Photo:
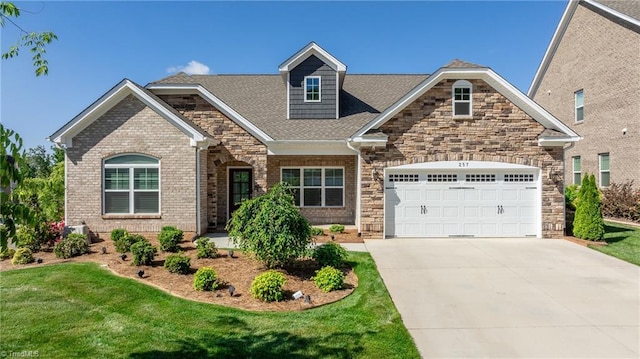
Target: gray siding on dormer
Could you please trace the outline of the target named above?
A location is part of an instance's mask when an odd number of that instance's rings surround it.
[[[336,113],[337,101],[336,96],[337,92],[336,73],[333,69],[318,58],[312,55],[290,71],[289,96],[289,117],[295,119],[309,119],[336,118]],[[321,102],[304,102],[304,78],[307,76],[321,76]]]

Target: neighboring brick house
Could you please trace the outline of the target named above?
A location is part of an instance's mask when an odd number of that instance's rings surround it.
[[[429,75],[346,75],[346,66],[312,41],[278,67],[281,75],[188,75],[181,73],[141,87],[126,78],[51,136],[51,140],[66,150],[66,221],[70,226],[86,223],[93,232],[106,232],[121,226],[131,231],[157,231],[164,225],[176,225],[184,230],[202,233],[223,226],[242,200],[263,193],[271,186],[282,181],[294,187],[295,200],[302,213],[314,224],[332,223],[355,224],[364,238],[458,236],[521,237],[561,237],[564,225],[563,169],[563,146],[581,139],[578,135],[490,69],[456,60]]]
[[[567,184],[579,184],[586,173],[594,174],[600,187],[605,187],[614,182],[621,183],[635,179],[635,186],[640,184],[640,1],[592,0],[572,0],[568,4],[531,85],[527,95],[585,138],[565,151]]]

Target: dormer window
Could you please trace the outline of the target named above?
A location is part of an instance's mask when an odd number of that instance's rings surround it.
[[[304,78],[305,88],[305,102],[320,102],[321,98],[321,77],[317,76],[308,76]]]
[[[472,110],[472,84],[468,81],[462,80],[458,80],[453,85],[453,116],[472,116],[471,108]]]

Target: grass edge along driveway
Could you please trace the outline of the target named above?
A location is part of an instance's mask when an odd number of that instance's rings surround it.
[[[39,357],[56,358],[82,357],[121,358],[283,358],[418,358],[419,354],[393,303],[378,273],[374,262],[368,253],[349,253],[360,282],[358,288],[343,301],[301,312],[251,312],[181,299],[133,280],[119,277],[93,263],[68,263],[0,273],[0,327],[0,353],[37,352]]]
[[[609,255],[640,266],[640,227],[605,221],[605,235],[604,240],[609,244],[606,246],[600,246],[590,245],[589,247]]]

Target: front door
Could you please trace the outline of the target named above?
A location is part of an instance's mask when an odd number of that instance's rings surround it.
[[[229,203],[230,217],[234,211],[238,209],[243,200],[251,198],[252,186],[252,169],[248,168],[231,168],[229,171]]]

